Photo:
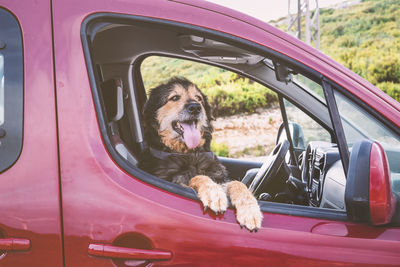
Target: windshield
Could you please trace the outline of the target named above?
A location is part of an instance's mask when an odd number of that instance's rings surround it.
[[[400,149],[400,141],[399,137],[392,132],[384,125],[365,111],[361,109],[348,99],[341,94],[335,91],[335,96],[339,112],[342,119],[343,126],[347,142],[350,147],[354,142],[355,142],[363,138],[367,138],[369,139],[378,141],[381,145],[390,148],[396,148]]]
[[[338,108],[341,118],[346,139],[348,146],[350,147],[357,141],[365,138],[379,142],[384,149],[387,155],[391,172],[392,187],[394,192],[400,192],[400,140],[399,136],[389,129],[385,125],[370,114],[351,101],[351,100],[336,91],[335,96]]]

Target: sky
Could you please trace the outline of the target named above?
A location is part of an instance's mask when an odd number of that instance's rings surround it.
[[[208,1],[234,9],[252,16],[264,21],[267,22],[271,20],[287,16],[288,10],[288,0],[206,0]],[[338,3],[345,2],[345,0],[319,0],[318,2],[320,8],[326,7],[334,5]],[[297,13],[297,0],[291,0],[291,11]],[[309,0],[310,5],[312,10],[315,8],[315,0]]]

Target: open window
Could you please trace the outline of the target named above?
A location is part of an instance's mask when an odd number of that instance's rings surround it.
[[[177,194],[192,198],[197,198],[190,189],[162,180],[147,173],[137,167],[138,156],[146,146],[143,134],[143,109],[150,89],[169,80],[173,76],[184,76],[199,86],[208,97],[214,109],[216,123],[212,148],[227,169],[231,178],[240,180],[253,189],[263,211],[342,220],[347,220],[345,200],[346,178],[342,150],[349,152],[348,147],[341,147],[338,133],[345,134],[347,125],[343,122],[345,130],[332,119],[332,111],[338,109],[329,105],[333,98],[326,94],[326,89],[319,73],[278,53],[236,37],[177,23],[127,16],[98,14],[88,18],[82,27],[82,34],[95,102],[104,141],[111,154],[119,165],[138,179]],[[279,162],[272,170],[263,170],[263,166],[271,160]],[[235,139],[240,127],[244,133],[241,139]],[[265,175],[268,171],[273,178],[270,182]],[[255,121],[251,126],[250,118]],[[241,148],[234,148],[239,143]]]

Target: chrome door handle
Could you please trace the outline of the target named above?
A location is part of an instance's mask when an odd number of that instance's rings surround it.
[[[14,238],[0,238],[0,250],[5,251],[25,251],[30,249],[30,240],[26,239]]]
[[[88,254],[93,256],[97,256],[111,258],[127,259],[144,260],[158,260],[156,261],[165,260],[170,260],[172,257],[172,253],[171,251],[156,249],[146,250],[148,249],[141,249],[122,247],[105,244],[89,244],[88,250]]]

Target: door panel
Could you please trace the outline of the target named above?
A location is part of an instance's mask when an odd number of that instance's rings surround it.
[[[168,1],[116,1],[96,0],[88,1],[55,1],[53,8],[55,45],[55,59],[60,147],[60,169],[63,207],[65,262],[67,266],[126,266],[126,263],[144,266],[151,261],[156,266],[242,266],[252,264],[270,266],[319,266],[329,263],[350,266],[363,266],[367,263],[374,264],[389,264],[395,262],[400,247],[388,238],[391,230],[344,222],[272,213],[265,213],[262,228],[256,234],[240,228],[235,218],[234,210],[230,209],[224,214],[218,216],[202,209],[200,202],[174,194],[147,184],[124,171],[113,160],[103,144],[97,119],[80,35],[82,21],[90,14],[103,11],[161,18],[195,24],[239,36],[249,34],[261,43],[268,39],[264,31],[238,20],[205,10]],[[271,41],[270,45],[279,51],[281,41]]]
[[[23,104],[23,141],[21,153],[14,164],[0,174],[0,266],[9,266],[62,266],[62,247],[59,190],[58,167],[57,138],[53,73],[50,5],[48,0],[36,2],[30,1],[1,1],[0,6],[12,13],[20,25],[21,30],[23,61],[23,68],[12,75],[18,75],[23,74],[23,93],[20,97]],[[6,94],[17,91],[16,84],[9,83],[7,75],[4,82]],[[13,44],[6,41],[5,51]],[[9,64],[6,57],[4,61],[5,71]],[[7,135],[16,135],[17,133],[8,130]],[[9,103],[6,96],[5,101],[6,110]]]

